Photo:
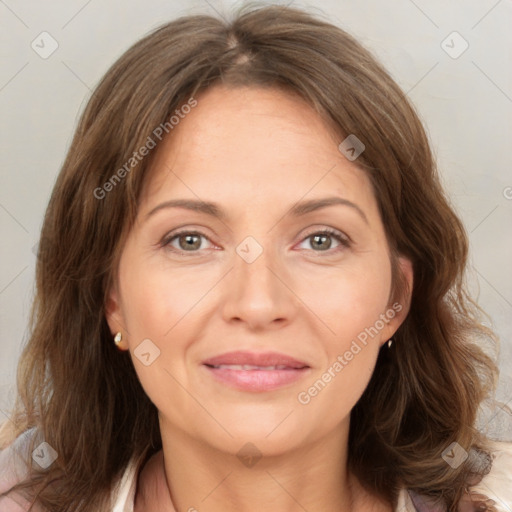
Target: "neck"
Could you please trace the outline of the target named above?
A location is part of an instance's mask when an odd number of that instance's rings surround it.
[[[172,429],[161,420],[163,455],[160,459],[162,479],[167,485],[169,508],[158,508],[167,512],[179,511],[198,512],[205,510],[212,512],[255,512],[268,509],[270,503],[272,510],[283,512],[319,512],[360,510],[364,503],[364,510],[390,510],[389,505],[370,497],[362,488],[357,480],[346,471],[348,428],[322,438],[321,442],[305,444],[289,453],[267,455],[263,453],[261,459],[239,458],[234,454],[201,443],[184,432]]]

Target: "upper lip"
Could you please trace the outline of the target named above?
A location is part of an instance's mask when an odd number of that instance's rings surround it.
[[[246,365],[267,367],[270,366],[284,366],[296,369],[308,367],[307,363],[281,353],[273,352],[256,353],[245,351],[234,351],[221,354],[207,359],[203,361],[204,365],[214,366],[225,365]]]

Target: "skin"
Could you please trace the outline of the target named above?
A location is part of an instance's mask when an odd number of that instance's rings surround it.
[[[253,512],[268,509],[283,511],[392,510],[391,505],[366,492],[346,469],[350,412],[370,380],[380,348],[392,336],[407,314],[409,297],[399,298],[402,307],[329,383],[305,405],[297,400],[298,393],[307,390],[345,352],[360,333],[374,324],[390,308],[391,263],[384,229],[367,175],[337,149],[341,140],[303,100],[279,89],[212,87],[197,97],[198,104],[160,144],[141,199],[138,218],[126,240],[120,259],[118,280],[110,293],[106,314],[112,333],[123,333],[121,349],[130,351],[141,386],[158,409],[163,449],[148,462],[139,477],[135,510]],[[254,392],[236,390],[214,380],[201,364],[204,359],[232,350],[277,351],[306,362],[311,368],[303,378],[274,391]],[[163,208],[148,217],[148,213],[165,201],[181,198],[216,202],[227,214],[224,220],[181,208]],[[333,196],[353,202],[365,214],[348,205],[333,205],[295,218],[287,213],[297,201]],[[260,256],[250,264],[237,254],[236,247],[249,235],[264,249]],[[159,348],[161,354],[147,367],[133,353],[145,338]],[[167,247],[159,243],[179,229],[202,232],[192,251],[186,251],[186,240],[175,237]],[[251,467],[243,464],[236,454],[250,441],[262,457]],[[351,240],[348,248],[331,236],[316,243],[312,236],[330,227]],[[401,257],[400,266],[412,288],[412,269],[409,261]]]

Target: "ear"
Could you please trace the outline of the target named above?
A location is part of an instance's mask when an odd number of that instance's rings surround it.
[[[413,265],[410,259],[400,255],[398,258],[398,268],[397,270],[400,275],[398,277],[400,285],[398,290],[399,295],[391,298],[390,304],[385,314],[387,320],[389,320],[384,328],[381,332],[381,346],[389,340],[395,333],[408,315],[410,308],[414,279]]]
[[[122,312],[121,304],[119,298],[119,294],[116,286],[112,286],[112,287],[108,294],[105,306],[105,316],[113,338],[120,331],[124,339],[127,335],[127,331],[124,326],[125,324]],[[128,349],[125,338],[118,346],[119,349],[124,350]]]

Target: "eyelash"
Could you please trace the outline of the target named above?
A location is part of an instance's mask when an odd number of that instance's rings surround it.
[[[340,246],[336,248],[323,251],[312,251],[319,253],[325,253],[329,255],[351,247],[352,243],[349,237],[331,228],[326,228],[322,230],[312,232],[301,240],[301,243],[310,238],[316,235],[326,235],[335,238],[340,244]],[[162,248],[166,248],[180,255],[190,255],[199,253],[199,250],[195,251],[186,251],[175,248],[170,245],[172,241],[184,235],[192,235],[204,237],[205,239],[210,240],[207,236],[197,231],[183,230],[164,237],[160,245]]]

